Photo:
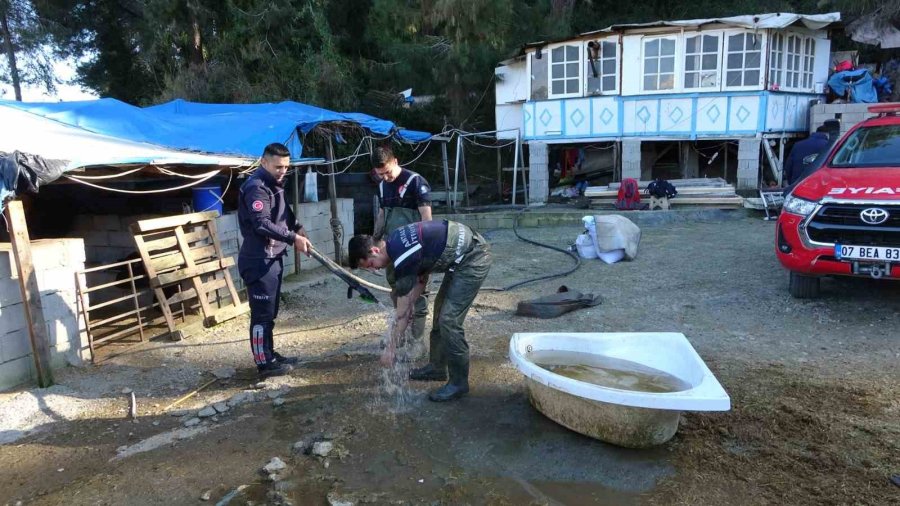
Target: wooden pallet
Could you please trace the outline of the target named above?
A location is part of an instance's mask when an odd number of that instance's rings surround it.
[[[160,306],[172,339],[181,339],[185,337],[183,330],[176,329],[171,306],[195,299],[199,302],[205,327],[212,326],[245,313],[249,310],[248,304],[241,302],[228,268],[234,266],[234,259],[223,255],[215,224],[216,211],[138,221],[131,225],[131,230],[146,271],[150,285]],[[171,285],[182,285],[182,291],[167,298],[163,289]],[[219,290],[226,290],[231,302],[224,304]],[[215,297],[216,302],[215,308],[211,300],[211,295]]]
[[[668,200],[668,206],[686,206],[684,205],[715,207],[722,208],[735,208],[743,206],[743,198],[739,196],[723,197],[683,197],[677,196]],[[598,199],[591,199],[591,208],[597,208],[601,207],[606,208],[615,207],[616,198],[600,198]]]

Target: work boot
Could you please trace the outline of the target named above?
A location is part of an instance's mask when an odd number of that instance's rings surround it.
[[[299,358],[293,356],[287,357],[289,356],[284,356],[277,352],[274,352],[273,354],[275,361],[280,364],[291,365],[295,365],[299,363]]]
[[[278,362],[271,362],[258,367],[258,371],[259,377],[263,379],[271,377],[288,375],[292,371],[292,367]]]
[[[410,380],[423,381],[447,381],[447,375],[446,371],[439,368],[428,362],[425,366],[411,370],[409,376]]]
[[[447,384],[433,391],[429,395],[429,400],[436,402],[444,402],[458,399],[469,392],[468,378],[469,366],[467,359],[463,359],[455,363],[451,362],[448,367],[450,378]]]

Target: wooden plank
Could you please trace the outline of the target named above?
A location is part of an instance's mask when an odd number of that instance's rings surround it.
[[[218,215],[218,211],[209,211],[207,212],[197,213],[144,220],[139,221],[132,225],[139,232],[144,233],[158,230],[175,228],[193,224],[200,224],[207,221],[214,220]]]
[[[216,313],[211,317],[204,320],[205,326],[209,327],[214,326],[243,314],[249,311],[249,307],[248,303],[241,303],[241,304],[224,308]]]
[[[45,388],[53,385],[54,381],[50,362],[49,339],[47,332],[40,293],[34,268],[30,244],[30,239],[23,207],[21,201],[14,200],[7,203],[7,219],[12,249],[15,260],[23,302],[22,306],[26,317],[39,386]]]
[[[196,291],[193,287],[180,293],[174,295],[167,300],[167,304],[177,304],[189,299],[197,297]],[[203,292],[207,294],[212,291],[221,289],[227,286],[225,279],[216,279],[203,284]]]
[[[699,187],[677,188],[678,196],[685,195],[712,194],[722,194],[731,195],[735,194],[735,188],[731,185],[723,187]],[[597,197],[616,197],[618,193],[618,190],[590,190],[585,191],[585,196],[590,198]]]
[[[676,197],[668,200],[670,205],[681,204],[681,205],[692,204],[730,204],[735,203],[739,205],[743,203],[743,198],[739,196],[735,196],[733,197],[712,197],[708,198]],[[592,199],[591,204],[615,204],[616,199]]]
[[[212,241],[216,251],[216,257],[220,259],[224,257],[217,231],[217,226],[215,220],[211,220],[208,225],[209,236]],[[229,270],[225,269],[223,272],[224,276],[233,304],[237,305],[240,299],[233,281]],[[296,253],[294,258],[298,259],[302,256]]]
[[[668,181],[678,188],[682,186],[686,187],[697,186],[716,186],[718,187],[727,185],[727,182],[721,178],[690,178],[686,179],[669,179]],[[608,189],[612,190],[613,189],[617,190],[621,186],[621,182],[613,182],[608,185]],[[641,189],[645,189],[651,181],[639,181],[638,184]],[[588,190],[592,188],[603,188],[601,187],[589,187]]]
[[[137,230],[137,224],[132,224],[131,229],[134,235],[135,243],[144,265],[150,283],[166,322],[167,327],[170,333],[176,332],[174,320],[171,309],[165,302],[166,297],[159,284],[153,285],[157,278],[157,273],[152,264],[148,251],[145,246],[143,237]]]
[[[161,271],[175,267],[186,265],[182,251],[178,250],[163,256],[151,259],[155,269]],[[217,257],[215,246],[210,245],[190,250],[190,255],[195,262],[201,260],[213,258]]]
[[[193,275],[190,280],[196,293],[205,319],[213,315],[214,311],[209,303],[209,299],[207,295],[203,290],[203,285],[202,281],[198,275]],[[185,234],[181,226],[177,226],[174,231],[187,266],[186,270],[196,267],[190,248],[185,238]]]
[[[223,259],[211,261],[197,265],[191,268],[182,269],[169,273],[162,274],[150,280],[151,286],[164,286],[184,280],[191,277],[209,273],[224,268],[228,268],[234,266],[234,260],[231,256]]]
[[[151,240],[145,241],[145,245],[150,252],[176,248],[178,243],[176,237],[172,236]],[[209,238],[209,234],[205,228],[200,230],[186,234],[186,239],[189,244],[208,239]]]

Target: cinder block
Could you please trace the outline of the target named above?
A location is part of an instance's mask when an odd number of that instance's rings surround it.
[[[30,339],[27,329],[23,328],[13,332],[0,335],[0,363],[8,362],[22,357],[29,356],[32,354]]]
[[[9,279],[0,279],[0,308],[18,304],[22,302],[21,290],[18,279],[7,278]]]
[[[30,356],[21,358],[0,364],[0,389],[7,389],[24,383],[31,382],[34,376],[34,367],[32,358]]]
[[[6,306],[0,307],[0,335],[16,331],[27,327],[23,304],[19,303]]]
[[[118,215],[93,215],[93,226],[95,230],[107,230],[105,231],[114,230],[120,230],[121,224],[120,219]]]

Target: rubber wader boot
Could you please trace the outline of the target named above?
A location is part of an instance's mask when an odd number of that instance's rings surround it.
[[[431,363],[429,363],[424,366],[410,371],[409,378],[416,381],[447,381],[447,375],[446,370],[437,367]]]
[[[469,392],[468,380],[469,364],[467,359],[451,361],[448,366],[450,377],[448,383],[429,394],[429,400],[436,402],[443,402],[457,399]]]

